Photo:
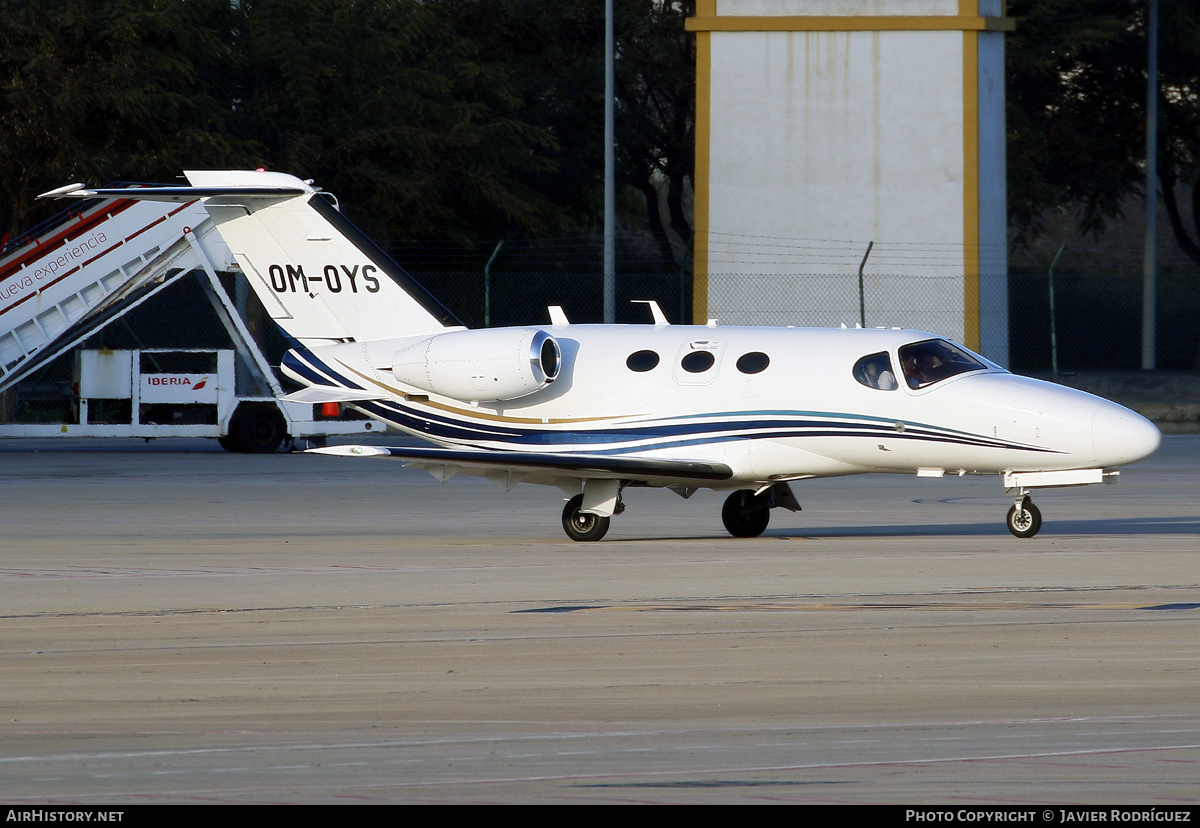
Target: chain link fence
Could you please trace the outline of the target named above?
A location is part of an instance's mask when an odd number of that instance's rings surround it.
[[[1050,372],[1055,348],[1061,371],[1134,371],[1141,368],[1142,282],[1141,274],[1054,274],[1054,339],[1052,343],[1050,280],[1047,273],[1010,273],[1007,278],[1007,321],[1010,369],[1025,372]],[[857,274],[789,274],[709,281],[708,312],[725,324],[855,325],[909,327],[949,335],[962,329],[962,278],[864,275],[861,296]],[[413,274],[468,326],[541,324],[547,321],[546,306],[561,305],[573,323],[602,322],[602,275],[598,273],[491,273],[486,290],[483,273],[441,272]],[[1157,369],[1178,371],[1200,370],[1200,274],[1178,273],[1157,276]],[[674,324],[692,319],[692,286],[690,277],[677,274],[617,273],[617,322],[648,323],[649,313],[631,300],[654,299]],[[760,311],[738,314],[736,305],[748,286]]]
[[[1141,368],[1141,275],[1054,274],[1054,346],[1052,342],[1049,275],[1014,272],[1008,276],[1009,367],[1016,372],[1049,373],[1056,345],[1059,371],[1121,371]],[[710,283],[709,307],[732,306],[737,297],[720,290],[754,291],[757,305],[773,308],[771,320],[721,318],[721,324],[855,325],[864,314],[867,325],[912,327],[944,334],[961,328],[961,278],[866,275],[861,296],[857,274],[757,276],[732,289],[733,281]],[[602,322],[603,280],[601,272],[499,272],[437,271],[412,274],[468,327],[547,324],[549,305],[560,305],[573,323]],[[224,348],[232,345],[196,280],[184,279],[80,345],[89,348]],[[1170,274],[1158,276],[1157,368],[1174,371],[1200,370],[1200,274]],[[633,300],[655,300],[672,324],[692,321],[692,283],[690,275],[675,273],[617,273],[617,323],[650,323],[650,311]],[[71,397],[73,358],[68,353],[20,383],[0,400],[0,421],[49,422],[61,417]],[[249,327],[274,365],[287,347],[283,336],[251,295],[247,313]],[[222,277],[228,292],[233,290],[234,275]]]
[[[1050,371],[1056,345],[1059,371],[1111,371],[1140,369],[1142,348],[1142,274],[1054,274],[1053,343],[1052,334],[1050,279],[1048,273],[1014,273],[1009,275],[1009,317],[1010,367],[1015,371]],[[1175,371],[1200,371],[1200,273],[1176,273],[1157,276],[1156,369]]]
[[[470,328],[548,324],[547,306],[560,305],[571,322],[579,324],[603,322],[603,274],[598,272],[493,272],[487,278],[480,272],[416,272],[411,274]],[[672,323],[689,323],[691,319],[691,277],[675,273],[618,273],[616,283],[616,323],[647,323],[651,314],[636,300],[655,300]]]
[[[853,327],[901,327],[927,331],[955,339],[963,339],[963,281],[961,276],[863,274],[861,280],[856,273],[722,274],[711,275],[708,282],[708,316],[718,319],[721,324],[780,326]]]

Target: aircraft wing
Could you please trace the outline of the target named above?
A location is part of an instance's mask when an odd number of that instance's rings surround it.
[[[732,478],[732,470],[724,464],[702,461],[618,456],[582,453],[537,453],[432,447],[389,447],[356,445],[315,448],[305,452],[341,456],[364,457],[392,457],[404,461],[407,466],[413,466],[427,470],[449,467],[454,470],[451,474],[435,475],[445,479],[457,472],[486,476],[500,472],[531,473],[544,472],[564,477],[597,478],[685,480],[726,480]]]
[[[316,404],[331,402],[343,403],[378,400],[386,398],[383,393],[347,388],[342,388],[326,386],[310,386],[282,397],[285,401]]]

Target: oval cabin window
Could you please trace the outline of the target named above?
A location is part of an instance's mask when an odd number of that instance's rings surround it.
[[[651,350],[640,350],[630,355],[627,359],[626,365],[631,371],[638,372],[647,372],[652,370],[659,364],[660,358],[658,354]]]
[[[756,374],[765,370],[770,365],[770,360],[767,354],[760,352],[751,352],[741,356],[737,361],[736,366],[741,373],[748,374]]]
[[[694,351],[684,356],[681,361],[681,366],[686,372],[696,374],[702,373],[710,369],[715,364],[715,357],[713,353],[709,351]]]

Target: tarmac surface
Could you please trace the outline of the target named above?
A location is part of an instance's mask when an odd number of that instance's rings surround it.
[[[775,512],[763,538],[734,540],[720,527],[721,494],[702,492],[687,501],[661,490],[627,490],[627,509],[602,543],[572,544],[561,531],[559,490],[522,485],[507,493],[487,481],[458,477],[444,484],[394,461],[299,455],[231,456],[205,441],[0,441],[0,800],[10,805],[201,803],[875,803],[926,805],[1195,805],[1200,791],[1200,435],[1167,435],[1157,455],[1124,470],[1120,484],[1035,493],[1046,523],[1033,540],[1010,537],[1002,521],[1011,501],[996,478],[858,477],[792,484],[804,512]]]

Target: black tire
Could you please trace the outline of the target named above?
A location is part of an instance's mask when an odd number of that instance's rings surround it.
[[[235,421],[233,430],[236,434],[236,439],[242,451],[253,453],[273,453],[281,446],[286,436],[286,422],[275,406],[257,405],[240,412]]]
[[[219,445],[225,450],[232,453],[238,453],[242,451],[241,445],[238,441],[236,433],[236,425],[231,424],[230,434],[218,437]]]
[[[735,537],[747,538],[760,536],[768,526],[770,515],[770,510],[765,497],[757,496],[750,490],[739,490],[730,495],[725,502],[722,511],[722,520],[727,531]]]
[[[1020,510],[1015,504],[1008,512],[1006,522],[1009,530],[1014,536],[1022,538],[1030,538],[1037,534],[1042,524],[1042,517],[1039,509],[1030,500],[1025,499]]]
[[[562,522],[564,530],[573,541],[584,542],[598,541],[604,537],[610,527],[610,518],[579,512],[583,502],[583,495],[579,494],[571,498],[564,508],[562,515]]]

